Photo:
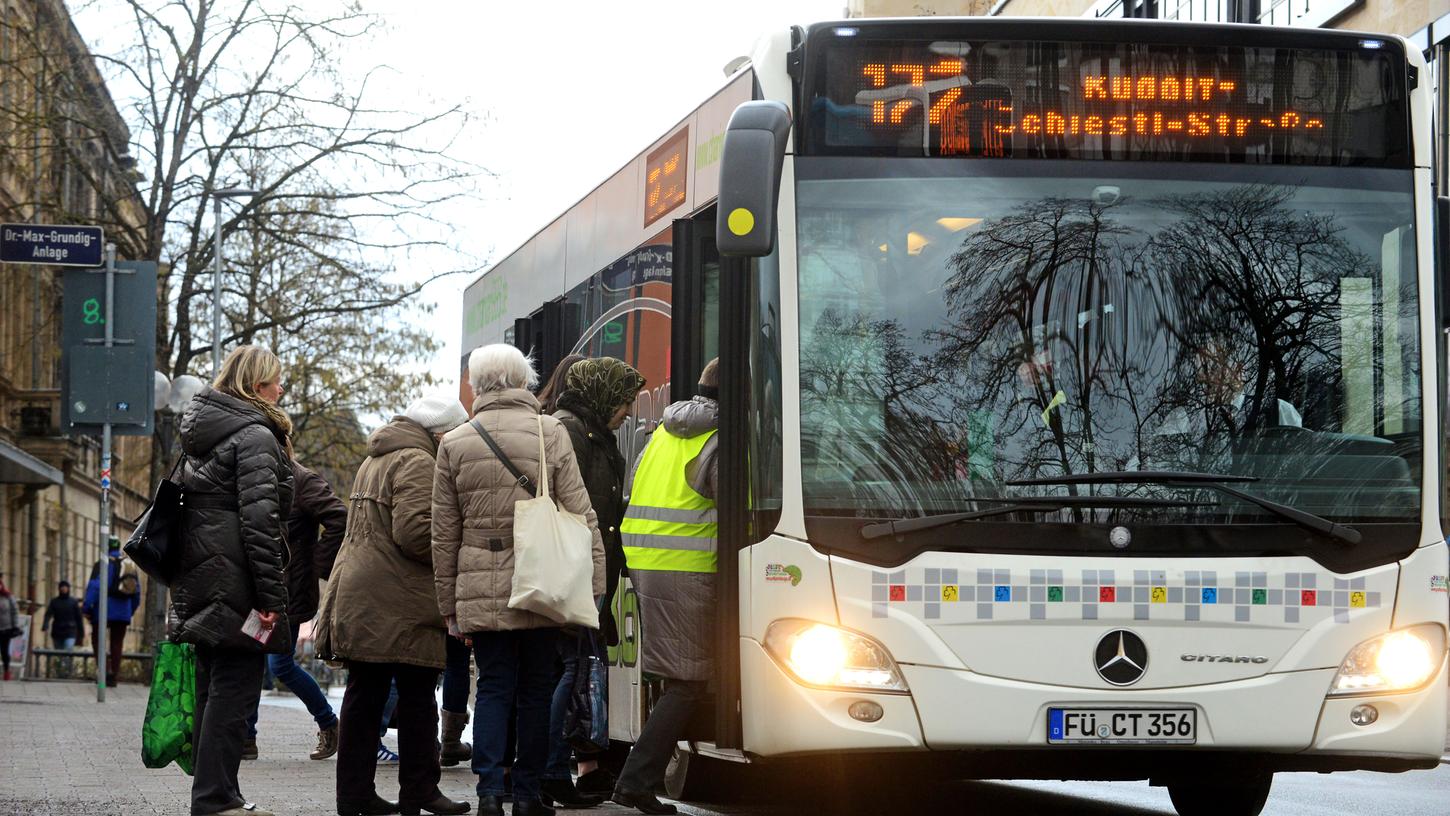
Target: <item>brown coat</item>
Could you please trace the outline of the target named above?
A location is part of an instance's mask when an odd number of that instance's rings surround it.
[[[508,608],[513,572],[513,515],[515,502],[530,499],[469,422],[447,434],[439,449],[433,488],[433,559],[438,609],[444,616],[457,615],[459,628],[465,633],[550,627],[558,625],[540,615]],[[474,414],[513,463],[526,475],[537,481],[539,469],[538,400],[526,390],[511,389],[483,394],[474,403]],[[593,593],[601,597],[605,589],[605,556],[596,518],[578,468],[569,435],[556,418],[543,416],[551,497],[561,509],[586,517],[593,532]]]
[[[446,629],[434,595],[431,524],[435,442],[430,432],[411,420],[398,416],[368,437],[368,456],[359,469],[353,487],[346,533],[322,602],[317,635],[317,650],[324,658],[379,663],[400,663],[440,669],[445,665]]]

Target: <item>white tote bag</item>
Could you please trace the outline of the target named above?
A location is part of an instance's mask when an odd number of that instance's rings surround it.
[[[539,416],[539,494],[534,498],[516,502],[514,512],[514,567],[509,608],[533,612],[560,624],[579,625],[597,629],[599,620],[592,593],[593,563],[592,545],[593,535],[585,517],[559,509],[550,496],[543,426]]]

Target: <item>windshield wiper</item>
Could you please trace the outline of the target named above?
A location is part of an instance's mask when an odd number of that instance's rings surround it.
[[[1241,491],[1228,483],[1257,482],[1259,477],[1177,471],[1117,471],[1007,481],[1007,485],[1018,486],[1069,485],[1084,484],[1158,484],[1175,487],[1208,489],[1252,504],[1306,528],[1352,545],[1362,541],[1362,534],[1355,528],[1333,522],[1320,516]]]
[[[1217,506],[1216,503],[1142,497],[1096,496],[1022,496],[1024,497],[974,498],[976,502],[1004,502],[1004,506],[975,511],[912,517],[866,525],[859,532],[867,540],[938,528],[966,521],[1018,512],[1050,512],[1071,507],[1133,508],[1146,507],[1190,507]]]

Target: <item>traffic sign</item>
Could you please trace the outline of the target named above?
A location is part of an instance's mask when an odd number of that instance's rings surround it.
[[[104,240],[103,229],[97,226],[13,224],[0,224],[0,262],[60,266],[97,267],[103,264]]]
[[[62,431],[85,435],[98,433],[102,425],[109,423],[118,435],[150,435],[153,426],[157,296],[157,266],[155,262],[117,261],[114,279],[114,304],[112,312],[114,346],[107,348],[104,344],[106,329],[106,275],[99,271],[74,269],[64,272],[62,304]]]

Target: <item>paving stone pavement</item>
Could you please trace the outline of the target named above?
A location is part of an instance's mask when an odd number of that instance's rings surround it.
[[[157,770],[147,769],[140,762],[140,730],[149,690],[141,685],[125,685],[108,691],[106,704],[96,703],[94,686],[85,683],[0,681],[0,816],[189,816],[190,779],[173,765]],[[259,719],[259,760],[242,763],[240,783],[244,796],[282,816],[325,816],[335,813],[334,786],[335,759],[313,762],[307,756],[316,742],[316,727],[310,716],[291,699],[264,696]],[[450,797],[475,803],[475,778],[465,766],[444,769],[440,788]],[[378,791],[388,798],[396,798],[395,766],[379,766]],[[611,805],[577,813],[633,812]]]

